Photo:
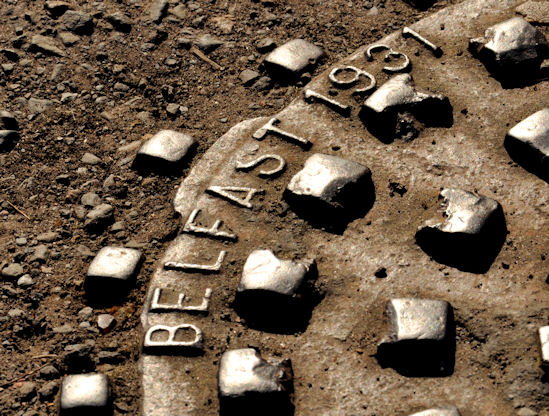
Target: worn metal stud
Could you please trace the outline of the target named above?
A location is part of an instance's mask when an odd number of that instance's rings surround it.
[[[60,416],[85,416],[89,415],[104,416],[112,415],[112,410],[109,381],[108,376],[104,374],[94,373],[89,374],[79,374],[66,376],[62,383],[60,395]]]
[[[272,76],[283,80],[290,81],[297,79],[298,76],[309,68],[314,67],[317,63],[325,54],[322,48],[302,39],[294,39],[273,50],[265,59],[264,64],[266,69]]]
[[[170,173],[182,168],[183,164],[194,148],[196,144],[194,138],[182,133],[170,130],[162,130],[156,134],[141,147],[136,156],[133,163],[133,167],[138,170],[147,172],[152,171],[159,173]]]
[[[531,115],[512,128],[507,134],[505,138],[505,147],[512,158],[523,166],[527,170],[538,175],[543,179],[549,182],[549,108],[545,108]]]
[[[427,221],[419,227],[415,237],[418,244],[423,250],[437,261],[466,271],[477,272],[482,272],[488,269],[499,251],[505,239],[506,232],[505,219],[501,205],[496,200],[462,190],[449,188],[441,190],[440,197],[445,218],[441,222],[438,218]]]
[[[289,360],[264,360],[256,350],[249,348],[228,351],[224,353],[220,361],[218,383],[221,410],[222,414],[233,414],[230,412],[238,410],[238,414],[250,414],[254,411],[263,414],[278,414],[283,415],[288,414],[288,410],[291,406],[289,390],[291,389],[292,377],[291,365]]]
[[[143,259],[142,255],[138,250],[127,248],[107,246],[101,249],[93,260],[88,269],[85,281],[85,289],[87,296],[99,301],[110,299],[129,289],[131,279],[134,278]]]

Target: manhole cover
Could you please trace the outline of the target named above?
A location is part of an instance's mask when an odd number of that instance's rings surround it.
[[[547,277],[549,189],[540,169],[547,169],[547,137],[538,123],[527,147],[539,147],[524,160],[513,156],[504,146],[507,131],[531,115],[549,106],[549,85],[543,76],[543,44],[518,45],[518,55],[497,44],[517,33],[537,39],[548,27],[512,22],[491,39],[485,30],[515,17],[515,1],[469,1],[444,10],[360,50],[311,81],[299,99],[276,115],[240,123],[217,141],[192,170],[179,189],[174,203],[185,227],[166,253],[151,281],[142,319],[145,334],[141,361],[144,415],[290,414],[301,415],[385,415],[408,414],[442,406],[456,406],[463,415],[513,415],[524,406],[547,416],[549,387],[541,372],[538,330],[549,322]],[[522,62],[521,53],[528,55],[528,65],[513,73]],[[509,81],[501,67],[508,64],[514,78]],[[535,70],[532,49],[542,54]]]

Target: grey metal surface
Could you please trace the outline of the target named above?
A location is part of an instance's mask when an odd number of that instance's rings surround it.
[[[507,134],[505,140],[505,145],[511,157],[524,166],[529,171],[536,173],[547,181],[549,181],[549,108],[544,108],[529,116],[511,129]]]
[[[219,366],[218,382],[220,406],[220,415],[232,415],[237,414],[250,416],[260,414],[268,416],[273,416],[292,413],[292,406],[290,400],[292,385],[291,363],[287,360],[277,359],[264,360],[257,351],[251,348],[240,349],[227,351],[222,355]]]
[[[394,76],[382,85],[369,97],[365,101],[361,110],[361,118],[372,134],[381,140],[389,142],[395,139],[411,140],[419,134],[419,128],[413,125],[410,115],[425,125],[436,126],[450,126],[452,121],[452,108],[449,99],[441,94],[420,91],[416,88],[411,74],[400,74]]]
[[[161,130],[151,138],[145,142],[138,152],[133,163],[134,167],[141,170],[161,171],[165,170],[176,169],[188,156],[196,144],[195,139],[183,133],[170,130]]]
[[[441,191],[439,197],[442,201],[443,218],[430,219],[420,226],[415,235],[416,241],[420,247],[437,261],[467,271],[479,273],[487,271],[500,250],[506,238],[506,230],[505,217],[501,205],[494,199],[459,189],[447,188]]]
[[[521,17],[514,17],[508,20],[498,23],[488,28],[483,37],[471,39],[470,44],[470,50],[479,57],[491,72],[498,77],[506,79],[514,76],[524,80],[532,77],[539,68],[543,60],[549,57],[549,44],[544,34]]]
[[[321,154],[314,154],[307,159],[303,168],[293,176],[286,188],[285,197],[292,206],[300,206],[306,214],[316,214],[327,208],[332,209],[336,215],[341,215],[350,210],[355,210],[362,204],[367,206],[374,197],[372,190],[371,173],[368,167],[356,162],[336,156]]]
[[[377,357],[379,364],[383,367],[391,367],[400,374],[410,377],[436,377],[452,375],[455,357],[455,335],[452,309],[448,302],[439,300],[411,298],[404,299],[392,299],[387,304],[386,313],[389,323],[389,330],[378,345]]]
[[[105,416],[112,415],[112,410],[109,381],[108,376],[104,374],[94,373],[84,374],[70,375],[66,376],[62,383],[60,394],[60,416],[92,415]]]
[[[444,220],[440,222],[429,220],[424,225],[420,227],[419,232],[425,228],[434,228],[443,232],[448,233],[480,234],[490,220],[501,208],[499,204],[496,200],[459,189],[446,188],[441,191],[440,196],[443,200],[442,204],[444,208]]]
[[[107,277],[115,279],[127,280],[135,274],[143,255],[137,250],[128,248],[107,246],[101,249],[94,258],[89,267],[87,273],[87,277]]]
[[[283,387],[281,381],[284,375],[284,370],[280,363],[274,364],[268,362],[263,359],[256,350],[250,348],[246,349],[231,350],[224,353],[220,360],[219,371],[219,394],[224,397],[239,397],[251,393],[269,393],[282,391]]]
[[[358,116],[360,109],[352,93],[364,84],[339,89],[334,101],[353,107],[348,118],[319,102],[307,103],[301,97],[275,116],[242,122],[223,135],[197,163],[176,194],[174,205],[184,225],[198,208],[202,227],[209,232],[198,235],[184,230],[171,245],[152,278],[142,317],[144,332],[156,326],[196,325],[203,332],[203,354],[143,353],[140,364],[143,375],[143,415],[219,415],[218,376],[220,356],[227,350],[257,347],[264,356],[290,357],[294,374],[293,415],[387,414],[404,415],[449,403],[455,404],[463,415],[515,415],[519,409],[528,408],[546,416],[548,387],[542,380],[536,331],[549,320],[547,283],[548,183],[512,164],[502,142],[508,129],[536,110],[549,106],[549,85],[543,81],[518,89],[503,89],[467,51],[468,39],[484,32],[485,28],[513,17],[516,1],[467,1],[425,19],[410,27],[445,51],[439,60],[426,48],[416,57],[417,41],[393,34],[380,41],[410,57],[413,77],[418,88],[448,97],[454,109],[451,126],[424,126],[414,142],[395,141],[387,145],[369,133]],[[324,295],[303,327],[291,333],[252,327],[234,311],[234,300],[247,256],[255,249],[271,249],[282,259],[316,258],[319,282]],[[449,187],[472,190],[498,201],[504,209],[508,236],[484,271],[471,273],[433,260],[415,243],[416,228],[436,214],[439,190]],[[283,192],[295,174],[301,170],[312,153],[335,155],[370,167],[377,195],[373,207],[335,232],[313,225],[284,202]],[[383,315],[387,301],[397,298],[437,299],[452,304],[455,316],[453,342],[436,359],[445,366],[442,372],[417,377],[391,365],[381,366],[377,346],[387,327]],[[383,52],[366,61],[366,46],[311,81],[306,88],[326,96],[333,85],[328,75],[337,67],[353,66],[368,71],[381,85],[391,77],[382,68],[394,65],[383,61]],[[157,288],[170,293],[184,293],[194,305],[200,303],[208,289],[212,289],[208,314],[196,315],[177,310],[159,313],[150,308]],[[260,170],[278,166],[279,161],[267,160],[245,172],[234,167],[275,153],[285,161],[286,170],[270,178],[258,176]],[[238,197],[248,207],[207,191],[211,186],[243,188]],[[170,270],[163,267],[167,261],[209,267],[207,274],[200,268]],[[391,194],[391,183],[400,184],[407,192],[402,196]],[[278,120],[276,134],[264,127],[273,119]],[[220,231],[236,235],[236,239],[217,238]],[[374,274],[383,267],[387,276],[380,280]]]
[[[324,56],[324,51],[319,47],[303,39],[296,39],[289,41],[273,50],[265,59],[264,63],[267,70],[274,76],[279,78],[290,77],[296,77],[309,68],[317,64],[320,58]]]
[[[87,296],[98,300],[116,297],[129,288],[132,279],[136,274],[143,259],[143,256],[140,251],[128,248],[107,246],[101,249],[97,254],[90,264],[86,276],[84,285]]]
[[[276,257],[270,250],[255,250],[248,256],[242,272],[242,277],[236,291],[241,292],[255,290],[260,290],[271,291],[282,295],[291,296],[296,296],[306,277],[314,261],[303,261],[281,260]]]
[[[448,330],[448,326],[452,324],[450,321],[450,305],[445,301],[426,299],[393,299],[387,303],[387,313],[390,323],[390,327],[389,331],[380,343],[394,343],[411,340],[425,340],[440,341],[447,337]]]

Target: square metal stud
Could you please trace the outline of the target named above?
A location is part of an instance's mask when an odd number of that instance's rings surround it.
[[[134,278],[143,259],[142,253],[134,249],[108,246],[101,249],[94,258],[88,269],[85,281],[85,290],[88,297],[98,300],[111,299],[122,294],[129,289],[130,281]]]
[[[112,410],[109,381],[108,376],[104,374],[94,373],[86,374],[70,375],[66,376],[62,383],[60,397],[60,416],[108,416],[112,415]]]
[[[309,42],[302,39],[294,39],[275,49],[265,58],[264,64],[266,69],[274,78],[278,78],[287,81],[293,81],[302,73],[310,68],[315,66],[320,59],[325,55],[323,49]]]
[[[182,168],[183,164],[194,148],[196,144],[195,139],[185,134],[170,130],[161,130],[146,142],[142,146],[134,159],[133,166],[136,170],[145,172],[152,171],[158,173],[172,173]]]
[[[391,299],[387,304],[386,313],[389,323],[389,330],[378,346],[378,360],[382,366],[389,366],[401,373],[407,375],[443,375],[453,371],[455,341],[453,333],[453,312],[449,303],[441,300],[419,299],[415,298]]]
[[[249,348],[228,351],[224,353],[220,361],[218,383],[221,414],[239,414],[250,415],[254,414],[283,415],[291,415],[293,407],[291,403],[292,377],[291,365],[289,360],[264,360],[256,350]]]
[[[452,107],[447,97],[443,95],[417,89],[410,74],[400,74],[394,76],[385,83],[369,97],[365,101],[360,112],[360,117],[370,132],[382,142],[389,143],[397,139],[409,141],[415,138],[419,133],[421,125],[432,127],[450,127],[453,122]]]
[[[346,224],[351,220],[364,216],[371,206],[375,197],[375,192],[371,177],[371,172],[367,167],[359,163],[339,157],[322,154],[315,154],[308,158],[302,170],[297,173],[291,180],[284,193],[284,197],[295,212],[313,222],[328,225]]]
[[[545,108],[531,115],[516,125],[507,133],[504,144],[510,156],[527,170],[537,175],[549,183],[549,108]]]
[[[458,189],[447,188],[442,190],[440,194],[444,216],[441,222],[440,218],[429,220],[419,227],[415,237],[417,243],[423,250],[437,261],[465,271],[480,273],[488,270],[505,240],[506,231],[505,220],[501,206],[496,200]]]
[[[249,256],[244,266],[242,278],[238,287],[238,292],[253,291],[267,291],[279,294],[285,296],[296,297],[305,280],[306,276],[314,264],[313,260],[296,261],[290,260],[281,260],[274,255],[271,250],[255,250]]]
[[[503,82],[519,83],[532,78],[536,76],[544,59],[549,58],[549,43],[542,33],[521,17],[515,17],[490,27],[486,31],[484,37],[471,39],[469,43],[469,51],[479,59],[496,78]]]
[[[306,324],[313,307],[311,303],[313,295],[312,290],[307,290],[306,281],[318,272],[314,260],[282,260],[278,258],[269,250],[255,250],[249,256],[243,268],[242,277],[238,287],[235,302],[235,307],[238,313],[246,319],[248,325],[264,327],[277,328],[282,331],[292,331]]]

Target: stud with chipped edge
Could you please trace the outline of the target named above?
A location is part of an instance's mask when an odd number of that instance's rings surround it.
[[[350,220],[362,216],[370,207],[375,195],[370,170],[362,164],[336,156],[321,154],[314,154],[307,159],[302,170],[295,174],[289,183],[284,193],[284,197],[291,206],[294,211],[316,222],[327,223]]]
[[[469,51],[478,58],[495,77],[506,82],[517,83],[536,76],[544,59],[549,58],[549,44],[542,32],[520,17],[515,17],[490,27],[485,32],[484,37],[471,39],[469,43]]]
[[[138,250],[127,248],[107,246],[101,249],[97,254],[89,266],[84,284],[84,288],[87,296],[92,299],[100,301],[106,300],[110,300],[121,295],[129,289],[130,283],[137,273],[143,258],[142,254]]]
[[[452,308],[448,302],[440,300],[409,298],[391,299],[387,304],[385,313],[389,322],[389,330],[385,336],[378,345],[377,357],[382,367],[392,367],[401,374],[414,376],[423,375],[442,375],[452,371],[454,358],[453,315]]]
[[[441,221],[434,219],[429,220],[419,227],[415,237],[417,244],[429,255],[438,262],[452,266],[464,271],[481,272],[488,270],[490,266],[505,240],[506,230],[504,214],[501,206],[496,200],[459,189],[446,188],[439,193],[445,218]]]
[[[302,39],[294,39],[276,48],[265,58],[264,63],[265,68],[270,74],[274,78],[289,82],[294,81],[304,72],[310,68],[315,66],[320,59],[325,55],[323,49],[309,42]]]
[[[247,415],[256,414],[283,415],[292,414],[291,393],[293,389],[291,364],[289,360],[264,360],[257,351],[251,348],[226,351],[222,356],[219,364],[218,387],[220,402],[221,414],[242,414]]]
[[[457,407],[449,405],[447,406],[443,406],[422,411],[415,413],[409,416],[460,416],[460,413]]]
[[[419,133],[420,127],[417,122],[430,127],[450,127],[453,122],[452,107],[447,97],[443,95],[420,91],[415,87],[413,79],[410,74],[399,74],[391,78],[366,99],[362,106],[359,116],[370,132],[380,140],[389,143],[396,139],[406,140],[413,140]]]
[[[60,416],[108,416],[112,415],[112,408],[109,381],[108,376],[104,374],[94,373],[89,374],[84,374],[70,375],[66,376],[62,383],[59,402]]]
[[[314,264],[314,260],[305,260],[301,261],[287,260],[280,260],[269,250],[254,250],[248,257],[243,269],[242,278],[238,287],[239,292],[259,290],[272,292],[287,296],[296,297],[307,275]]]
[[[235,308],[239,314],[246,319],[248,325],[275,328],[295,328],[305,325],[313,307],[311,303],[312,294],[307,290],[306,283],[308,279],[312,279],[317,273],[315,261],[310,259],[300,260],[282,260],[278,258],[269,250],[255,250],[248,257],[245,264],[235,298]]]
[[[504,144],[510,156],[527,170],[537,175],[543,179],[549,182],[549,108],[545,108],[531,115],[510,129],[505,138]]]
[[[183,133],[170,130],[161,130],[143,144],[134,159],[132,167],[137,170],[145,172],[168,173],[176,172],[181,169],[196,145],[195,139]]]

